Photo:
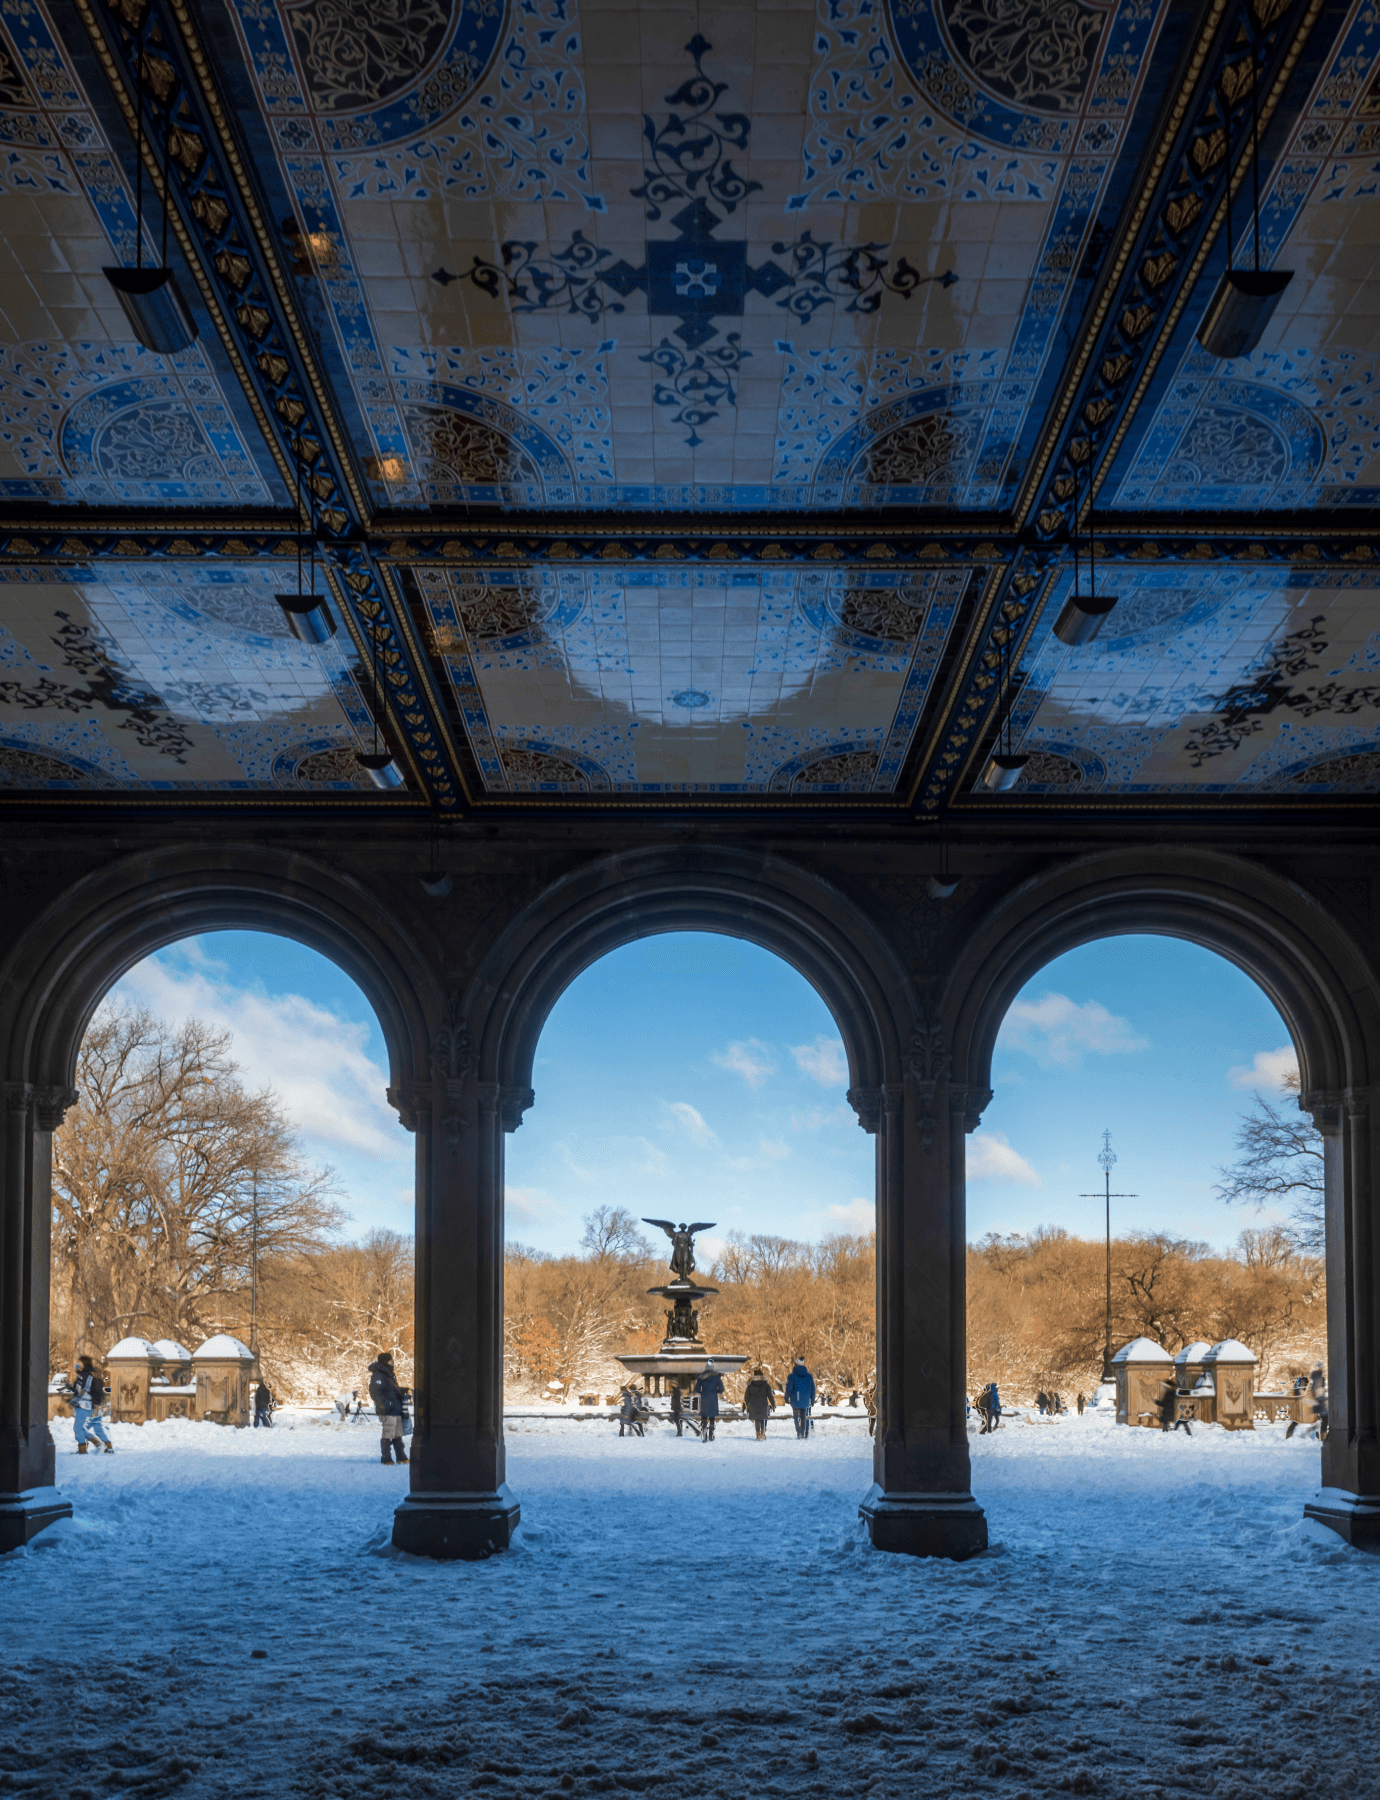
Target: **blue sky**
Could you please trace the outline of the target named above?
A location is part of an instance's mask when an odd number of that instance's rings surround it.
[[[715,1220],[718,1235],[734,1229],[808,1238],[871,1226],[874,1148],[846,1104],[847,1067],[832,1018],[807,982],[772,955],[739,940],[682,933],[623,947],[586,971],[557,1002],[541,1038],[533,1076],[537,1102],[508,1144],[508,1236],[557,1252],[577,1244],[583,1214],[600,1204],[626,1205],[640,1215]],[[1293,1061],[1286,1030],[1270,1003],[1246,976],[1215,955],[1176,940],[1127,936],[1090,945],[1051,962],[1017,999],[1002,1030],[993,1067],[995,1097],[970,1145],[969,1237],[1057,1223],[1087,1236],[1101,1233],[1100,1173],[1096,1158],[1107,1126],[1119,1159],[1112,1186],[1139,1198],[1114,1203],[1114,1226],[1160,1228],[1226,1245],[1254,1218],[1212,1198],[1215,1167],[1230,1157],[1233,1128],[1254,1087],[1270,1092]],[[288,940],[254,933],[216,933],[173,946],[130,971],[114,992],[171,1020],[193,1015],[230,1030],[245,1081],[277,1088],[311,1158],[337,1169],[354,1228],[412,1229],[412,1141],[386,1103],[387,1061],[380,1030],[360,990],[328,961]]]

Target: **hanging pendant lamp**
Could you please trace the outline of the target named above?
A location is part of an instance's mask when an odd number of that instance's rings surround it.
[[[1007,706],[1004,722],[1005,750],[1001,748],[1001,731],[998,735],[998,748],[989,758],[982,779],[988,790],[994,792],[1005,792],[1015,786],[1030,759],[1029,754],[1012,751],[1011,714],[1015,696],[1010,692],[1010,650],[1012,630],[1009,626],[1006,641],[1001,648],[1004,665]]]
[[[327,642],[336,633],[337,627],[326,598],[315,593],[315,530],[314,497],[308,487],[309,520],[311,539],[309,592],[303,592],[302,555],[302,469],[300,434],[294,443],[298,524],[296,536],[297,562],[297,593],[277,593],[275,598],[293,635],[306,644],[317,645]]]
[[[1233,269],[1231,172],[1228,166],[1226,207],[1228,269],[1222,275],[1197,333],[1197,341],[1211,355],[1226,360],[1248,355],[1257,348],[1282,294],[1292,278],[1292,272],[1260,269],[1259,163],[1257,86],[1260,66],[1252,67],[1251,98],[1252,110],[1253,245],[1254,267],[1249,271]],[[1220,87],[1219,97],[1229,142],[1230,114]]]
[[[368,752],[356,751],[356,761],[364,770],[375,787],[384,790],[397,789],[403,787],[403,778],[391,753],[385,748],[380,750],[378,721],[381,708],[381,687],[379,673],[379,628],[376,623],[370,629],[372,660],[373,718],[373,750]]]
[[[143,267],[143,246],[142,189],[143,183],[143,91],[140,70],[144,59],[142,32],[136,43],[134,98],[136,113],[136,267],[103,266],[103,274],[114,291],[137,342],[152,352],[167,355],[189,348],[199,331],[168,265],[167,250],[168,219],[171,203],[169,169],[170,104],[164,138],[163,179],[163,209],[161,267]]]
[[[1077,647],[1091,642],[1097,635],[1104,621],[1117,604],[1117,597],[1096,595],[1093,501],[1094,493],[1090,438],[1089,461],[1089,537],[1090,593],[1085,596],[1079,593],[1078,534],[1079,529],[1078,466],[1074,465],[1073,536],[1074,581],[1072,594],[1065,603],[1053,628],[1054,636],[1067,647]]]

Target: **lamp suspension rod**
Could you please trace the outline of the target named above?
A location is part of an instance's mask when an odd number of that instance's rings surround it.
[[[172,124],[172,92],[171,88],[165,106],[164,144],[163,165],[162,224],[160,264],[165,270],[168,266],[167,252],[169,211],[171,203],[170,190],[170,144]]]
[[[136,117],[136,269],[142,270],[142,250],[143,246],[142,225],[143,125],[143,89],[142,66],[144,59],[145,32],[148,16],[147,11],[136,38],[133,88]]]
[[[1254,45],[1250,51],[1252,73],[1251,90],[1252,116],[1253,225],[1254,270],[1259,275],[1260,269],[1259,167],[1258,162],[1258,83],[1260,70]]]

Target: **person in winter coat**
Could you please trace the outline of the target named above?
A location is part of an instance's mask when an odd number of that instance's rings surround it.
[[[811,1425],[811,1412],[816,1392],[815,1382],[808,1370],[802,1357],[797,1356],[785,1386],[785,1398],[792,1409],[797,1438],[808,1438]]]
[[[724,1379],[709,1360],[704,1372],[695,1383],[695,1392],[699,1397],[702,1441],[708,1442],[713,1441],[718,1417],[720,1400],[724,1391]]]
[[[997,1429],[1000,1423],[1001,1407],[999,1392],[995,1382],[990,1382],[981,1391],[978,1398],[979,1411],[983,1421],[979,1435],[986,1434]]]
[[[1036,1400],[1037,1409],[1040,1415],[1044,1416],[1049,1409],[1049,1396],[1042,1390],[1037,1393]]]
[[[1306,1385],[1311,1396],[1315,1427],[1320,1442],[1326,1437],[1328,1424],[1328,1402],[1326,1380],[1322,1367],[1317,1365]],[[1308,1429],[1307,1423],[1301,1420],[1291,1422],[1286,1432],[1286,1438],[1292,1437],[1296,1429]]]
[[[1178,1409],[1179,1398],[1176,1378],[1164,1378],[1163,1390],[1158,1403],[1158,1408],[1162,1431],[1166,1433],[1181,1428],[1191,1437],[1191,1429],[1188,1419],[1179,1416]]]
[[[375,1361],[369,1365],[369,1394],[382,1427],[381,1462],[390,1463],[390,1448],[397,1463],[405,1465],[408,1461],[403,1441],[404,1393],[397,1381],[391,1352],[380,1352]]]
[[[261,1378],[256,1388],[254,1396],[254,1427],[272,1427],[272,1413],[275,1403],[271,1392]]]
[[[770,1383],[765,1377],[763,1369],[759,1366],[754,1369],[752,1379],[748,1382],[744,1395],[744,1408],[754,1425],[756,1438],[759,1442],[765,1438],[768,1419],[771,1411],[775,1409],[775,1396]]]
[[[864,1404],[867,1412],[869,1437],[875,1436],[878,1417],[878,1390],[875,1370],[869,1379],[864,1392]]]
[[[619,1411],[619,1438],[625,1435],[641,1437],[645,1436],[644,1416],[638,1404],[637,1396],[631,1387],[625,1387]]]
[[[1081,1390],[1077,1395],[1076,1400],[1076,1404],[1078,1416],[1082,1416],[1084,1412],[1086,1403],[1085,1396]]]
[[[74,1428],[78,1454],[86,1455],[88,1442],[95,1439],[103,1445],[105,1453],[113,1453],[114,1447],[107,1435],[101,1416],[101,1409],[108,1391],[89,1354],[79,1357],[78,1369],[72,1383]]]

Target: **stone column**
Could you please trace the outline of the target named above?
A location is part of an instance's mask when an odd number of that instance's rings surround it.
[[[1377,1216],[1380,1157],[1377,1153],[1374,1090],[1359,1088],[1305,1095],[1304,1102],[1324,1136],[1325,1151],[1329,1430],[1321,1451],[1321,1488],[1304,1511],[1359,1547],[1380,1548],[1380,1240]]]
[[[476,1080],[468,1036],[452,1022],[437,1037],[431,1088],[420,1090],[401,1111],[417,1140],[416,1284],[414,1432],[411,1444],[410,1493],[396,1511],[392,1542],[402,1550],[443,1559],[479,1559],[508,1546],[521,1512],[506,1484],[502,1415],[503,1354],[504,1129],[515,1127],[531,1094],[517,1095]]]
[[[51,1135],[77,1096],[69,1090],[36,1088],[25,1082],[6,1082],[0,1134],[0,1553],[23,1546],[48,1524],[71,1514],[71,1505],[60,1498],[55,1483],[55,1447],[48,1424],[49,1290],[51,1211]]]
[[[887,1085],[875,1095],[875,1107],[859,1108],[865,1128],[871,1119],[878,1138],[878,1417],[874,1453],[874,1483],[860,1508],[876,1548],[961,1559],[987,1548],[987,1520],[970,1492],[970,1464],[965,1413],[966,1343],[964,1154],[968,1093],[951,1084],[937,1031],[925,1030],[914,1038],[904,1083]]]

